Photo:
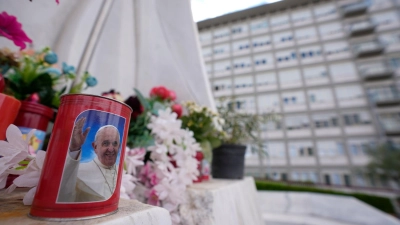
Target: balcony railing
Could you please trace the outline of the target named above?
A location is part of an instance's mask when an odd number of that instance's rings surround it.
[[[384,94],[379,94],[373,97],[373,101],[375,102],[378,107],[382,107],[396,105],[400,104],[400,96],[398,93],[394,93],[390,92],[389,93],[382,95]]]
[[[370,67],[359,71],[364,79],[365,80],[372,80],[385,79],[390,77],[393,75],[393,71],[387,66],[382,66],[372,67],[372,66]]]
[[[384,51],[384,45],[377,41],[373,42],[370,42],[357,45],[354,48],[354,52],[355,56],[360,57],[358,58],[363,57],[374,56],[380,54]]]
[[[363,22],[362,22],[351,25],[351,27],[349,32],[349,36],[354,37],[368,34],[373,33],[376,27],[376,26],[373,22],[369,21],[365,21]]]
[[[348,17],[360,15],[366,12],[369,6],[367,2],[363,1],[362,2],[353,4],[346,5],[342,7],[342,9],[341,13],[343,17]]]

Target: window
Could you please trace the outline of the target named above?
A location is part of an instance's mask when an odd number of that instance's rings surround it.
[[[235,107],[235,109],[241,112],[253,112],[255,108],[255,104],[254,97],[238,97],[232,102],[228,103],[228,107]]]
[[[253,20],[250,25],[250,29],[253,31],[266,30],[268,27],[268,22],[266,18],[260,18],[262,19]]]
[[[321,55],[321,47],[319,46],[311,46],[304,48],[300,48],[299,51],[299,58],[301,58],[303,60],[308,59],[315,60],[315,57],[320,57]]]
[[[297,41],[301,41],[312,38],[317,37],[317,32],[315,27],[306,27],[308,28],[297,29],[295,32],[295,36]]]
[[[272,16],[270,19],[271,26],[274,27],[278,27],[286,25],[290,24],[289,23],[289,16],[287,15],[275,15],[277,16]]]
[[[310,80],[318,78],[327,78],[328,76],[327,68],[324,66],[314,66],[312,67],[307,67],[303,69],[303,73],[306,80]]]
[[[205,64],[206,72],[209,74],[213,73],[212,72],[212,65],[210,64]]]
[[[203,57],[208,57],[212,55],[212,53],[211,48],[203,48],[202,51]]]
[[[394,86],[387,86],[385,87],[379,87],[369,88],[368,91],[368,95],[371,99],[371,100],[375,102],[384,101],[389,101],[396,100],[400,99],[399,93],[396,87]]]
[[[239,58],[235,58],[233,61],[233,68],[235,69],[239,69],[246,68],[251,66],[251,61],[250,57],[243,57]]]
[[[261,86],[276,85],[276,77],[274,73],[260,73],[256,75],[256,82],[257,86]]]
[[[305,22],[306,21],[311,20],[312,16],[312,14],[310,10],[308,9],[304,9],[302,10],[297,10],[293,12],[292,12],[291,16],[292,22],[296,24],[297,23]]]
[[[302,83],[301,78],[301,74],[299,70],[295,69],[291,70],[286,70],[279,72],[279,77],[280,83],[282,87],[288,84],[299,83],[301,84]]]
[[[363,93],[362,87],[359,85],[348,85],[346,86],[340,86],[335,88],[336,94],[337,97],[339,101],[346,101],[350,100],[363,98],[364,94]]]
[[[233,42],[233,51],[237,51],[246,50],[250,49],[250,44],[249,40],[245,39],[246,40],[237,41]]]
[[[269,94],[271,95],[260,95],[257,97],[258,105],[258,106],[261,112],[266,112],[274,110],[279,109],[279,100],[278,95],[274,94]]]
[[[235,89],[241,89],[252,88],[253,86],[253,77],[251,76],[246,76],[244,77],[235,77],[234,80]]]
[[[285,158],[285,146],[283,142],[270,142],[266,143],[267,147],[266,151],[269,157],[272,158]]]
[[[325,113],[321,114],[314,114],[312,117],[314,124],[315,129],[320,129],[327,128],[338,127],[339,123],[338,120],[338,116],[334,113]]]
[[[283,33],[278,33],[273,35],[273,38],[274,44],[280,44],[290,42],[292,43],[293,41],[293,36],[292,32],[281,32]]]
[[[308,157],[313,156],[313,145],[311,141],[299,141],[295,142],[290,142],[289,145],[289,153],[291,158],[304,157]]]
[[[278,64],[280,64],[290,62],[295,62],[297,55],[295,51],[293,50],[288,50],[286,51],[277,52],[276,55],[276,60]]]
[[[325,4],[318,6],[314,7],[314,14],[317,19],[323,18],[336,13],[336,8],[335,4]]]
[[[276,119],[278,120],[272,121],[271,120],[266,123],[267,124],[262,124],[261,126],[261,130],[265,132],[266,131],[277,131],[282,130],[282,121],[280,119]]]
[[[258,55],[254,55],[254,64],[256,67],[260,66],[271,65],[272,67],[273,63],[273,58],[271,54],[256,54]]]
[[[227,71],[231,70],[230,61],[226,60],[225,61],[221,61],[217,62],[214,63],[214,72],[220,72]]]
[[[328,56],[337,54],[345,52],[349,52],[349,47],[347,43],[348,42],[336,42],[334,43],[325,44],[324,47],[324,54]]]
[[[223,44],[219,45],[215,45],[213,51],[213,52],[216,56],[218,54],[229,53],[230,49],[230,48],[229,44]]]
[[[344,63],[339,63],[331,64],[329,67],[329,72],[334,81],[339,81],[344,79],[355,78],[357,77],[357,74],[356,69],[354,63],[350,62],[342,62]]]
[[[226,90],[230,90],[231,88],[231,79],[221,79],[223,80],[218,80],[214,81],[214,91],[217,92],[223,91]]]
[[[240,24],[235,24],[231,26],[231,34],[235,35],[239,34],[246,33],[248,29],[248,27],[246,23],[238,23]]]
[[[199,37],[201,42],[206,42],[211,40],[211,36],[212,36],[210,31],[203,31],[205,32],[200,32]]]
[[[300,91],[296,91],[298,92],[290,92],[282,93],[282,101],[284,105],[293,105],[304,104],[305,102],[304,96],[304,92]]]
[[[329,89],[315,89],[313,90],[309,90],[308,93],[309,100],[310,104],[315,104],[322,103],[333,102],[333,98],[332,91]]]
[[[372,15],[372,20],[376,25],[381,26],[387,26],[394,23],[398,23],[399,19],[399,18],[396,11],[387,11],[389,12],[377,13]]]
[[[356,156],[365,156],[367,152],[368,149],[373,147],[376,146],[376,143],[373,138],[369,138],[371,139],[349,139],[347,145],[348,148],[351,155]]]
[[[343,143],[339,141],[318,141],[317,143],[318,155],[321,157],[326,157],[343,156],[344,154]]]
[[[379,116],[380,120],[381,123],[386,132],[396,131],[396,132],[400,130],[400,113],[384,113],[386,114],[382,114]]]
[[[342,185],[342,181],[341,176],[340,174],[332,174],[332,184],[337,185]]]
[[[271,40],[270,36],[263,36],[261,37],[253,38],[252,42],[253,48],[256,48],[254,49],[265,46],[270,46],[271,44]]]
[[[342,115],[345,126],[351,126],[362,125],[371,124],[371,117],[369,112],[365,111],[355,111],[353,112],[344,112],[343,115]]]
[[[305,115],[297,115],[295,116],[286,116],[285,121],[287,131],[288,130],[294,130],[305,129],[309,129],[310,126],[308,117]]]
[[[395,45],[399,43],[400,41],[400,33],[398,32],[394,32],[396,33],[383,34],[379,36],[379,39],[381,43],[387,46]]]
[[[335,23],[331,23],[320,25],[319,27],[319,31],[321,35],[321,36],[326,37],[340,33],[342,33],[342,27],[341,23],[337,22],[333,22]]]
[[[230,32],[228,28],[219,28],[214,31],[214,36],[213,34],[214,39],[218,39],[229,36]]]

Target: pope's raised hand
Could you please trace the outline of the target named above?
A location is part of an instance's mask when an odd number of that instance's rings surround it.
[[[90,127],[86,128],[84,132],[83,129],[83,127],[85,123],[86,119],[86,117],[82,117],[76,122],[74,126],[69,148],[71,152],[80,150],[82,145],[83,145],[90,130]]]

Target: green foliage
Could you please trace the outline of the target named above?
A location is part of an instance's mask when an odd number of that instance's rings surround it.
[[[58,108],[60,103],[60,97],[62,94],[73,93],[81,93],[85,85],[85,81],[90,77],[90,74],[86,72],[78,83],[72,86],[68,83],[73,80],[74,80],[76,76],[74,67],[63,64],[63,69],[61,70],[55,67],[57,60],[57,55],[52,52],[50,48],[46,47],[42,51],[29,54],[22,52],[18,53],[11,53],[9,50],[5,49],[0,50],[0,67],[6,82],[6,94],[11,95],[20,100],[26,100],[35,93],[39,96],[39,103],[52,108]],[[50,62],[48,56],[52,57]],[[46,62],[46,56],[48,59]],[[67,88],[71,86],[69,90]]]
[[[354,197],[382,211],[388,213],[393,214],[395,213],[394,208],[389,198],[364,194],[360,193],[353,193],[351,194],[338,191],[325,190],[312,187],[306,187],[291,185],[275,182],[260,180],[256,180],[255,185],[256,183],[257,190],[281,191],[307,192],[327,194],[345,196],[349,196]]]
[[[367,170],[369,174],[377,176],[395,181],[398,183],[400,182],[400,149],[391,143],[386,143],[377,146],[373,148],[369,148],[366,152],[370,159],[370,161],[367,166]]]
[[[222,141],[226,139],[226,134],[223,130],[222,127],[224,120],[220,117],[218,113],[213,111],[207,107],[198,105],[194,102],[189,101],[183,104],[187,111],[187,114],[181,117],[182,123],[182,127],[191,130],[195,139],[200,144],[204,154],[204,156],[207,160],[211,160],[211,153],[212,149],[217,147],[221,145]]]

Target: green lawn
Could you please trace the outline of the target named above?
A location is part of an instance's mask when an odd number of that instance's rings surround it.
[[[359,193],[346,193],[338,191],[335,191],[320,189],[313,187],[309,187],[290,185],[282,183],[267,181],[259,180],[255,181],[257,189],[258,190],[281,191],[310,192],[328,194],[346,196],[351,196],[356,198],[380,210],[390,214],[395,214],[394,208],[389,198]]]

